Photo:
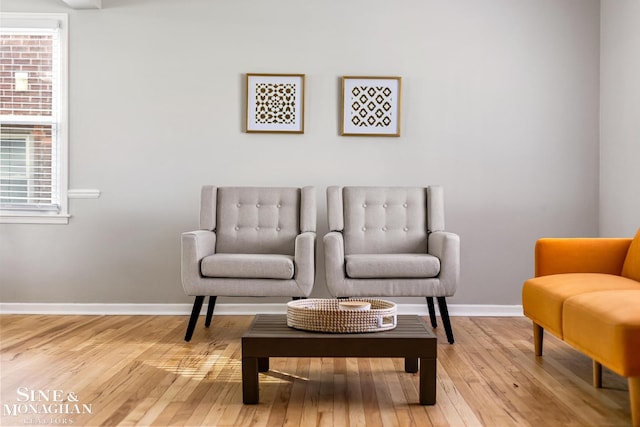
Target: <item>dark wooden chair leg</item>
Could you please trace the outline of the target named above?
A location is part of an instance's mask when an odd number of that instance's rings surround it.
[[[454,339],[448,311],[446,303],[445,297],[437,297],[438,304],[440,313],[445,330],[448,342],[453,345]]]
[[[533,322],[533,330],[534,346],[535,356],[542,356],[543,346],[544,329],[539,325]]]
[[[431,323],[432,327],[435,328],[437,327],[437,322],[435,312],[434,302],[433,297],[426,297],[428,308],[429,316]]]
[[[213,313],[216,302],[217,296],[210,296],[208,305],[206,318],[205,325],[208,328],[210,326]]]
[[[190,341],[194,331],[204,299],[204,296],[196,296],[192,311],[187,330],[185,337],[185,341]]]

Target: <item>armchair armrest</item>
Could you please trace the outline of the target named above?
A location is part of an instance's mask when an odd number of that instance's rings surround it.
[[[215,253],[216,235],[214,231],[200,230],[182,233],[181,238],[181,275],[183,287],[188,296],[193,294],[189,291],[201,279],[200,263],[203,258]]]
[[[449,297],[455,293],[459,281],[460,273],[460,239],[458,235],[454,233],[442,231],[437,231],[429,234],[428,243],[428,254],[435,256],[440,259],[441,264],[439,278]]]
[[[631,238],[542,238],[537,241],[535,247],[535,277],[554,274],[573,273],[599,273],[620,275],[631,240]]]
[[[343,296],[339,287],[344,281],[346,276],[345,272],[344,239],[342,233],[336,231],[332,231],[325,235],[323,239],[324,247],[325,267],[326,281],[329,292],[335,296]]]
[[[295,268],[294,279],[300,288],[304,296],[308,296],[311,292],[314,284],[316,259],[315,254],[316,232],[307,231],[296,236],[295,241],[295,251],[294,258]]]

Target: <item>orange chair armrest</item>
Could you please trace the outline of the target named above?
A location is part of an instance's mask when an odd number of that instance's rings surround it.
[[[632,238],[543,238],[536,241],[535,252],[535,277],[554,274],[573,273],[599,273],[620,275]]]

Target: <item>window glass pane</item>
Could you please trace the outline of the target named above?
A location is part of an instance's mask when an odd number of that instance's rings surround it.
[[[28,198],[26,170],[27,164],[27,144],[25,139],[6,137],[3,134],[0,144],[0,166],[2,173],[0,176],[0,197],[4,203],[17,203]]]
[[[3,125],[0,134],[0,201],[4,204],[25,204],[46,205],[55,203],[52,193],[52,170],[53,162],[51,145],[52,141],[52,125]]]

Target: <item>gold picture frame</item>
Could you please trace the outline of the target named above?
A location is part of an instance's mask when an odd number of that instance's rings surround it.
[[[246,133],[304,133],[304,98],[305,74],[264,74],[246,73]]]
[[[355,76],[342,76],[342,91],[341,104],[342,108],[340,134],[344,136],[384,136],[399,137],[401,127],[401,88],[402,84],[401,77],[377,77]]]

